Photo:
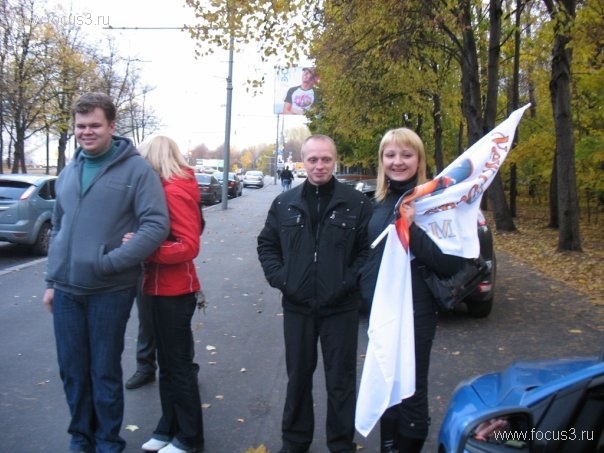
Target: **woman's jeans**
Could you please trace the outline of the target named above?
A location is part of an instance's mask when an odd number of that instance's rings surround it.
[[[179,296],[145,296],[144,301],[152,304],[154,328],[156,340],[159,369],[159,384],[162,415],[153,436],[158,439],[172,442],[175,446],[184,450],[202,448],[204,441],[201,402],[197,380],[197,370],[193,367],[194,347],[191,328],[191,321],[196,305],[196,295],[192,293]]]
[[[136,291],[134,287],[107,293],[81,296],[55,289],[53,304],[53,318],[59,367],[65,393],[71,416],[68,432],[72,435],[70,450],[75,451],[106,453],[121,452],[125,447],[125,442],[119,434],[122,423],[124,406],[121,359],[124,346],[124,334]]]

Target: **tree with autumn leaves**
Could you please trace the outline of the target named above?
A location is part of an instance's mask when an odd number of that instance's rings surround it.
[[[320,100],[310,119],[311,130],[331,134],[339,143],[344,163],[375,166],[378,140],[388,128],[407,126],[417,131],[433,152],[429,159],[434,173],[475,142],[514,109],[531,101],[530,115],[520,124],[518,145],[509,156],[520,187],[538,191],[549,184],[553,227],[559,227],[559,250],[580,250],[578,187],[584,187],[591,201],[604,192],[598,175],[604,165],[602,106],[602,23],[604,0],[489,0],[378,0],[371,2],[360,0],[294,0],[217,0],[205,1],[187,0],[198,18],[190,28],[192,37],[197,40],[200,55],[211,52],[213,48],[256,43],[261,59],[293,66],[303,55],[313,58],[321,74]],[[503,177],[488,189],[498,230],[513,230],[514,226],[504,189]],[[576,174],[587,163],[592,172]]]
[[[65,165],[67,143],[72,136],[71,127],[71,106],[77,95],[85,91],[101,91],[111,96],[115,101],[119,111],[117,128],[120,133],[131,137],[136,144],[158,127],[158,119],[153,110],[145,105],[145,96],[152,88],[144,85],[140,79],[139,70],[132,60],[119,55],[112,39],[107,40],[105,48],[89,43],[79,26],[73,23],[50,20],[65,11],[45,11],[46,5],[39,0],[0,0],[0,94],[0,172],[4,171],[4,162],[10,163],[10,171],[14,173],[27,171],[25,163],[26,142],[36,134],[46,134],[47,174],[49,170],[50,138],[57,139],[57,174]]]

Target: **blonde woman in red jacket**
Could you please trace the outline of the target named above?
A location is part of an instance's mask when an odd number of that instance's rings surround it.
[[[188,166],[174,141],[166,136],[157,136],[141,146],[140,152],[160,176],[166,197],[170,220],[170,235],[152,255],[144,262],[143,303],[150,303],[152,307],[154,331],[157,347],[159,370],[159,384],[162,415],[151,439],[141,446],[144,451],[167,453],[185,453],[202,451],[204,441],[201,402],[193,360],[194,354],[191,321],[196,305],[196,293],[201,289],[193,260],[198,255],[200,247],[200,193],[192,168]]]

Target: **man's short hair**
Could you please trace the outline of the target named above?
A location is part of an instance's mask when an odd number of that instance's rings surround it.
[[[100,92],[89,92],[81,95],[72,105],[72,116],[74,120],[77,113],[82,114],[86,114],[92,112],[94,109],[99,108],[104,112],[106,118],[110,123],[116,120],[116,108],[110,96]]]
[[[306,138],[303,142],[301,146],[301,154],[303,159],[304,157],[304,152],[305,146],[309,140],[316,140],[325,141],[331,144],[336,155],[337,157],[337,147],[335,141],[329,136],[322,134],[314,134],[316,135],[311,135]]]

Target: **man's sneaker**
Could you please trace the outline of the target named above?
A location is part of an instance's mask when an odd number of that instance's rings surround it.
[[[154,381],[155,381],[155,373],[144,373],[140,371],[136,371],[131,378],[127,381],[125,385],[126,389],[135,389],[143,386]]]
[[[145,443],[141,446],[142,450],[146,452],[157,452],[162,449],[169,444],[169,442],[160,440],[153,438],[150,439],[150,440]]]

